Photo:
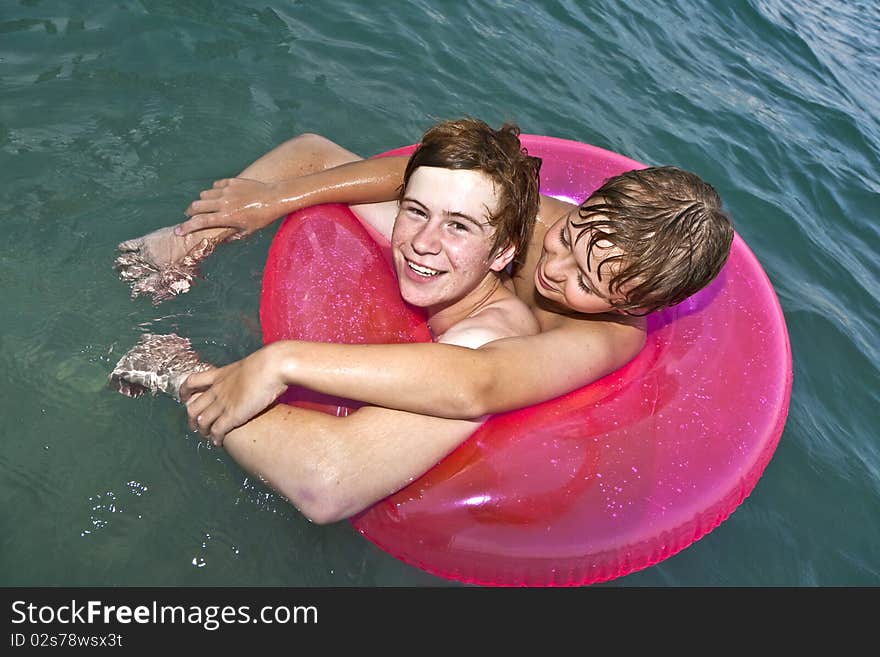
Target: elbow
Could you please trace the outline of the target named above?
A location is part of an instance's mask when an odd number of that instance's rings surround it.
[[[455,397],[450,405],[454,413],[453,419],[460,419],[471,420],[480,418],[486,415],[499,412],[493,396],[495,387],[491,377],[481,376],[473,379],[459,388]]]
[[[454,416],[450,419],[467,420],[475,420],[491,413],[489,404],[485,403],[485,401],[478,397],[471,397],[470,399],[461,401],[454,409]]]

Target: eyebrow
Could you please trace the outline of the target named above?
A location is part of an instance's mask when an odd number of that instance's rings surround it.
[[[461,219],[470,223],[482,229],[490,224],[488,221],[482,222],[463,212],[457,211],[443,211],[444,216],[452,218]],[[402,200],[404,202],[411,202],[417,205],[424,210],[429,210],[428,206],[414,198],[405,196]]]

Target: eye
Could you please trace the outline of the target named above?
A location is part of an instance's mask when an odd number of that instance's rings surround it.
[[[563,247],[568,248],[569,248],[570,244],[566,238],[564,231],[560,231],[559,236],[559,240]]]
[[[590,295],[594,294],[592,290],[585,284],[583,279],[581,275],[577,275],[577,283],[580,290]]]
[[[455,221],[450,223],[451,228],[457,232],[470,232],[469,228],[465,223]]]
[[[405,206],[405,211],[409,214],[420,218],[424,218],[427,216],[424,210],[417,206],[411,205]]]

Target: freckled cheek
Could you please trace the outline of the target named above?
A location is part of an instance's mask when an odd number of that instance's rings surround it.
[[[467,251],[455,252],[452,260],[455,264],[457,270],[462,273],[472,274],[478,272],[484,272],[489,269],[490,263],[488,259],[484,253],[479,254],[469,253]]]
[[[399,246],[404,243],[408,239],[405,231],[396,226],[392,232],[391,239],[391,243],[395,246]]]

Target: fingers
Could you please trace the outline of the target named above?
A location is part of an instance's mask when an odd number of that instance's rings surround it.
[[[212,444],[216,447],[223,447],[224,440],[227,433],[235,427],[227,426],[226,422],[222,417],[213,423],[211,430],[211,436],[210,436]]]
[[[220,227],[235,226],[230,222],[219,221],[217,212],[212,211],[198,212],[193,211],[191,206],[186,213],[190,218],[175,227],[174,232],[176,236],[183,236],[190,233],[207,228],[216,228]]]
[[[250,234],[251,231],[240,225],[240,222],[221,220],[219,213],[206,213],[204,214],[196,214],[175,227],[174,232],[176,236],[183,236],[204,229],[224,228],[229,229],[215,242],[218,243],[230,240],[240,239]]]
[[[198,392],[202,392],[212,385],[220,368],[213,368],[209,370],[192,374],[188,376],[181,386],[179,392],[181,400],[185,403],[189,401],[191,396]]]
[[[230,220],[229,214],[223,211],[225,201],[220,197],[219,193],[215,196],[206,196],[199,200],[192,202],[183,213],[189,218],[174,228],[174,233],[179,236],[183,236],[192,232],[206,228],[234,227],[240,228],[238,223]]]
[[[210,440],[215,447],[222,447],[225,436],[233,427],[229,426],[228,418],[225,413],[223,406],[210,392],[205,393],[196,393],[187,404],[188,425],[191,430],[196,431]]]
[[[227,178],[215,181],[211,188],[200,192],[199,199],[191,203],[183,213],[189,218],[174,228],[174,233],[179,236],[186,235],[195,231],[207,228],[233,227],[240,230],[244,227],[238,222],[231,221],[229,213],[223,211],[228,202],[224,197],[227,192],[223,191],[237,180]]]
[[[213,421],[212,415],[208,413],[208,409],[214,405],[216,398],[211,392],[205,392],[192,396],[186,404],[189,427],[193,430],[201,432],[202,424],[207,422],[209,418]],[[209,422],[206,427],[210,428]]]
[[[191,426],[203,436],[207,438],[212,437],[213,428],[223,411],[219,404],[213,403],[200,413],[191,419]]]
[[[194,201],[189,205],[185,211],[186,215],[191,217],[198,214],[215,213],[221,211],[221,202],[216,198],[208,198]]]
[[[209,222],[213,215],[200,214],[202,215],[194,215],[177,226],[175,228],[175,234],[179,236],[183,236],[192,232],[200,230],[209,226]]]

